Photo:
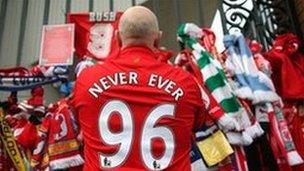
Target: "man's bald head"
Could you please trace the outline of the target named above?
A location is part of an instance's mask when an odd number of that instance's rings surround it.
[[[159,39],[159,33],[158,22],[156,17],[154,13],[147,8],[146,8],[142,6],[136,6],[128,9],[123,14],[120,19],[119,26],[118,28],[122,44],[124,45],[131,44],[140,44],[138,43],[145,44],[153,44],[156,39]]]

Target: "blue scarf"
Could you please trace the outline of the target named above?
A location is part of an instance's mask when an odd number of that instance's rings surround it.
[[[269,77],[262,72],[258,70],[254,60],[250,49],[245,40],[244,36],[240,33],[236,33],[232,35],[226,35],[224,38],[224,44],[228,51],[228,57],[226,63],[228,69],[234,74],[237,85],[235,91],[238,97],[251,100],[254,104],[267,102],[271,102],[279,100],[279,96],[275,92],[273,84]]]

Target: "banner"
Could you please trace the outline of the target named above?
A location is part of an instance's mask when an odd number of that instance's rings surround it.
[[[117,55],[119,51],[119,44],[115,36],[115,32],[117,29],[119,20],[123,12],[101,12],[103,13],[89,12],[91,13],[86,13],[68,14],[67,18],[67,22],[75,24],[75,48],[77,56],[81,58],[86,57],[86,56],[95,58],[97,60],[104,60],[105,58],[109,58]]]
[[[47,25],[43,26],[41,44],[39,61],[39,65],[46,66],[67,65],[71,65],[73,64],[74,38],[74,25],[72,24],[64,24],[62,25]]]

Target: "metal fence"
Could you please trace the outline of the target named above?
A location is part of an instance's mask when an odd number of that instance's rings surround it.
[[[271,45],[276,36],[276,35],[288,32],[292,32],[302,37],[302,34],[296,16],[295,9],[293,1],[289,0],[221,0],[220,8],[223,25],[223,29],[225,34],[231,33],[235,31],[240,31],[249,38],[257,40],[263,44],[264,48],[268,49]]]

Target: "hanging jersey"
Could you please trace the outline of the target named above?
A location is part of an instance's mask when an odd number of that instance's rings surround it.
[[[99,13],[91,12],[89,13],[84,13],[68,14],[67,19],[67,23],[75,23],[75,48],[77,56],[82,58],[86,56],[92,57],[98,60],[103,60],[107,57],[109,57],[113,55],[116,56],[119,50],[119,45],[115,37],[115,32],[117,29],[119,20],[123,12],[105,12]]]

